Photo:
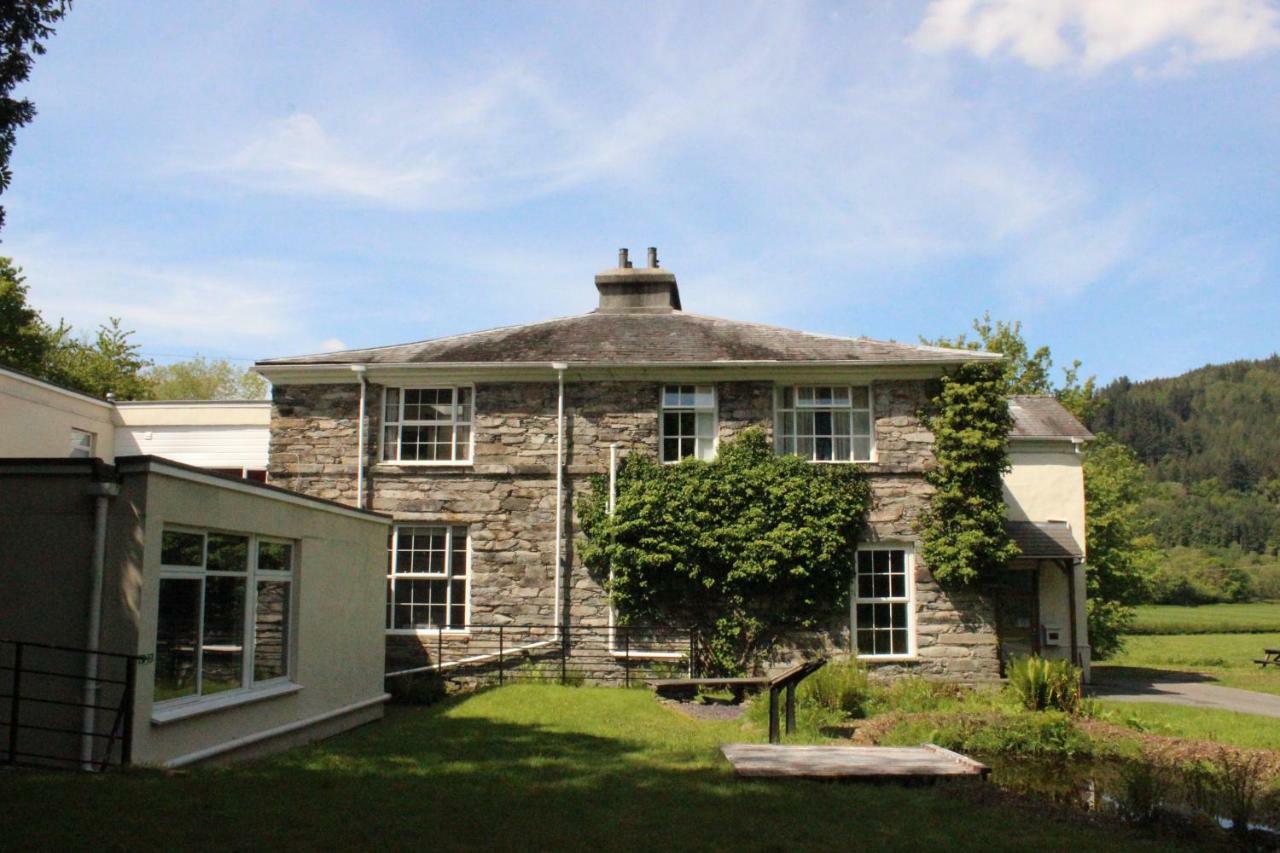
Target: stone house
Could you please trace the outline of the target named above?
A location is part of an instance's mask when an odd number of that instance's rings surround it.
[[[860,464],[872,475],[873,507],[850,601],[839,608],[843,637],[867,661],[940,677],[982,681],[1000,676],[1003,655],[1032,649],[1088,661],[1083,618],[1083,501],[1078,450],[1089,434],[1050,398],[1029,398],[1013,410],[1019,426],[1010,441],[1028,442],[1030,464],[1008,482],[1013,534],[1031,546],[1007,590],[955,591],[941,589],[917,554],[916,520],[930,495],[923,475],[933,463],[933,437],[921,421],[943,372],[967,361],[999,359],[995,354],[809,333],[685,312],[677,282],[650,249],[647,267],[636,268],[620,253],[619,267],[597,274],[598,308],[588,314],[407,344],[261,361],[256,367],[273,385],[268,477],[275,485],[392,515],[395,523],[389,546],[387,628],[389,672],[431,660],[433,650],[470,642],[475,630],[493,625],[610,626],[608,597],[576,558],[574,502],[592,475],[608,472],[613,454],[643,453],[671,463],[689,455],[711,459],[718,444],[755,425],[765,430],[780,453],[797,453],[817,463]],[[1058,477],[1044,488],[1040,469]]]

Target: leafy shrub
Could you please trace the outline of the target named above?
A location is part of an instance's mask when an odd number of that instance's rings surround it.
[[[1147,760],[1135,760],[1122,764],[1120,771],[1117,806],[1126,819],[1142,824],[1150,824],[1157,817],[1161,804],[1166,798],[1171,788],[1171,781],[1164,767]]]
[[[840,661],[832,661],[806,678],[797,688],[797,703],[815,705],[851,718],[865,717],[869,691],[867,668],[854,657]]]
[[[1247,838],[1249,826],[1276,792],[1267,790],[1270,780],[1267,758],[1260,752],[1244,752],[1221,747],[1213,758],[1193,766],[1188,774],[1193,796],[1200,808],[1207,812],[1219,814],[1231,820],[1233,833]]]
[[[687,459],[675,465],[662,465],[642,453],[627,454],[618,469],[615,511],[607,511],[607,478],[598,475],[575,504],[585,537],[579,544],[582,561],[607,589],[625,624],[683,624],[693,626],[698,672],[709,674],[738,674],[755,669],[781,634],[816,628],[820,618],[841,607],[849,593],[858,542],[870,502],[869,478],[861,466],[813,465],[795,455],[779,456],[763,431],[755,427],[722,445],[714,461]]]
[[[868,714],[896,712],[901,713],[921,713],[948,710],[986,710],[994,708],[993,697],[988,692],[975,690],[958,685],[913,676],[898,678],[872,687],[868,705]]]
[[[1081,686],[1081,670],[1065,660],[1047,660],[1033,655],[1012,661],[1008,668],[1009,683],[1027,710],[1038,711],[1053,709],[1072,714],[1080,713],[1082,699]]]
[[[1069,758],[1094,755],[1097,747],[1089,736],[1075,727],[1070,716],[1059,712],[1049,711],[1041,713],[972,713],[905,716],[896,722],[880,742],[905,745],[931,743],[961,752],[994,755],[1013,755]]]

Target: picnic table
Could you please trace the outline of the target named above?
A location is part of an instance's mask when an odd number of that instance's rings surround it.
[[[1268,648],[1264,650],[1264,655],[1262,659],[1255,659],[1255,663],[1259,664],[1264,669],[1270,665],[1274,665],[1280,667],[1280,648]]]

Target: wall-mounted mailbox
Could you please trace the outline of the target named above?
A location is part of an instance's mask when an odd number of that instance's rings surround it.
[[[1062,645],[1062,633],[1060,627],[1053,625],[1042,625],[1042,645],[1048,647],[1053,647]]]

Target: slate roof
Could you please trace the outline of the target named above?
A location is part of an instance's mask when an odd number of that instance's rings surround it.
[[[1013,425],[1010,438],[1072,438],[1091,441],[1093,434],[1051,395],[1015,395],[1010,398],[1010,409],[1013,416]]]
[[[1070,526],[1063,522],[1006,521],[1006,527],[1011,539],[1018,545],[1022,557],[1037,559],[1078,559],[1083,557],[1083,553],[1071,534]]]
[[[525,325],[518,325],[400,345],[262,360],[259,365],[398,364],[543,364],[554,361],[608,365],[668,363],[765,362],[809,363],[838,362],[953,364],[1000,357],[991,353],[815,334],[766,325],[729,320],[678,311],[656,314],[591,313]]]

